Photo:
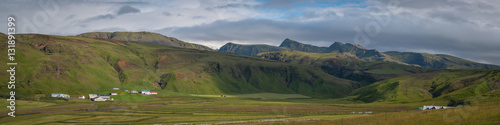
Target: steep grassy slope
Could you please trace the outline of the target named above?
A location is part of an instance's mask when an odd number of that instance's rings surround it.
[[[342,78],[358,81],[366,85],[381,80],[395,77],[405,75],[417,73],[426,72],[428,69],[412,66],[404,65],[396,63],[392,63],[373,61],[368,61],[361,59],[357,56],[351,53],[311,53],[295,51],[282,51],[280,52],[275,52],[261,53],[255,56],[262,58],[274,60],[287,63],[306,65],[310,65],[321,69],[331,75]]]
[[[221,52],[233,53],[243,55],[252,56],[258,53],[267,52],[271,52],[289,50],[286,48],[284,48],[267,45],[243,45],[231,43],[227,43],[218,50]]]
[[[450,105],[463,104],[471,100],[467,97],[476,97],[487,93],[497,91],[500,87],[500,70],[482,70],[470,71],[464,70],[466,71],[440,71],[418,74],[400,77],[379,82],[373,84],[362,88],[355,91],[350,98],[354,100],[359,100],[365,102],[383,101],[402,102],[412,102],[433,99],[445,100],[450,101]]]
[[[500,66],[491,65],[478,63],[448,55],[440,54],[436,54],[436,55],[424,53],[402,52],[391,51],[389,52],[385,52],[385,54],[390,55],[394,60],[398,60],[405,63],[419,65],[423,67],[442,69],[499,69],[500,67]]]
[[[334,77],[322,72],[315,68],[305,66],[281,63],[257,58],[226,53],[171,47],[142,42],[133,42],[105,39],[98,39],[83,37],[68,37],[34,34],[16,35],[18,53],[16,53],[18,65],[16,91],[17,95],[30,96],[37,94],[60,93],[78,94],[99,93],[108,93],[114,87],[131,90],[149,89],[161,91],[172,91],[184,93],[205,94],[234,94],[264,92],[281,93],[296,93],[314,97],[340,97],[349,93],[359,85],[355,82]],[[6,85],[8,77],[1,77],[1,93],[5,94],[7,90]],[[6,57],[2,55],[0,63],[6,64]],[[3,43],[0,51],[7,51]],[[1,35],[0,39],[6,42],[6,37]],[[7,76],[6,72],[0,72],[2,76]],[[7,67],[1,68],[5,71]]]
[[[108,39],[126,41],[133,41],[144,42],[153,43],[170,46],[174,47],[187,48],[203,50],[213,50],[210,48],[202,45],[190,43],[185,42],[172,37],[168,37],[157,33],[145,32],[91,32],[87,33],[83,33],[76,36],[85,37]]]

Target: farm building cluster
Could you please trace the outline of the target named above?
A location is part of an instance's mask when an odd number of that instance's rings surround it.
[[[90,94],[88,95],[88,99],[92,101],[110,101],[115,100],[110,96],[114,96],[119,94],[116,92],[111,92],[107,94]],[[156,91],[152,91],[144,89],[141,91],[134,90],[128,91],[130,90],[126,90],[124,91],[128,94],[135,94],[152,95],[156,95],[157,93]],[[69,99],[71,95],[58,93],[53,93],[52,92],[51,97],[58,98],[62,98]],[[79,99],[85,99],[87,98],[83,95],[77,95],[76,98]],[[118,88],[113,88],[113,90],[121,90]]]
[[[454,107],[444,106],[439,106],[429,105],[425,105],[422,107],[420,108],[422,109],[418,108],[418,110],[429,110],[444,109],[452,108]]]

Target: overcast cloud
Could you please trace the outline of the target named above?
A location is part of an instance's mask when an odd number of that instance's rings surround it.
[[[36,33],[62,35],[75,35],[86,32],[141,31],[156,32],[190,42],[206,45],[210,47],[217,48],[228,42],[247,44],[260,44],[279,45],[286,37],[302,42],[319,46],[328,46],[336,41],[363,45],[366,48],[384,51],[399,51],[422,52],[437,54],[448,54],[484,63],[500,65],[500,15],[500,1],[496,0],[359,0],[352,1],[340,0],[322,0],[312,1],[294,0],[290,1],[276,0],[225,0],[217,1],[195,0],[143,1],[57,1],[52,0],[44,1],[29,1],[7,0],[0,5],[0,16],[5,18],[0,26],[2,32],[6,32],[6,18],[11,15],[16,17],[18,33]]]

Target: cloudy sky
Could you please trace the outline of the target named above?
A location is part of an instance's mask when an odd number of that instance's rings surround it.
[[[160,33],[168,36],[175,37],[188,42],[202,44],[216,49],[228,42],[247,44],[266,44],[278,46],[286,37],[305,43],[321,46],[328,46],[337,41],[347,43],[359,44],[369,49],[376,49],[382,51],[397,51],[422,52],[436,54],[448,54],[484,63],[500,65],[500,0],[355,0],[351,1],[343,0],[319,0],[315,1],[295,0],[193,0],[139,1],[132,0],[120,1],[106,1],[94,0],[78,1],[44,0],[37,1],[7,0],[0,3],[0,17],[6,18],[0,21],[0,28],[7,29],[7,17],[12,16],[16,17],[17,33],[36,33],[62,35],[75,35],[86,32],[103,31],[107,32],[120,31],[147,31]],[[1,30],[4,34],[7,30]]]

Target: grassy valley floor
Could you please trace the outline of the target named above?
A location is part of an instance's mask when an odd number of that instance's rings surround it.
[[[2,124],[129,124],[457,124],[461,123],[468,124],[500,124],[500,108],[498,104],[499,94],[492,94],[488,96],[473,97],[477,99],[469,105],[449,109],[425,111],[414,111],[423,105],[446,105],[447,101],[433,100],[421,102],[399,104],[386,102],[362,103],[351,102],[344,99],[317,99],[295,94],[284,94],[262,93],[238,95],[224,95],[227,97],[220,97],[220,95],[192,95],[176,93],[168,93],[160,95],[121,95],[113,97],[116,101],[98,102],[93,102],[89,100],[79,100],[75,99],[67,100],[17,100],[16,118],[3,116],[0,120]],[[0,113],[7,114],[7,108],[1,108]]]

